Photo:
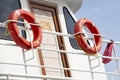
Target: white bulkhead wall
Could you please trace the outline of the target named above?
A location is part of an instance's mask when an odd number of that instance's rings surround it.
[[[25,62],[24,57],[28,57],[26,58],[28,59],[32,57],[32,55],[31,51],[29,51],[25,53],[27,55],[24,55],[23,50],[21,48],[14,46],[11,47],[11,46],[2,45],[2,47],[0,44],[0,62],[12,63],[19,64],[23,64],[27,63],[25,64],[39,65],[38,56],[36,53],[36,51],[34,51],[34,59],[28,62]],[[75,69],[77,69],[85,71],[90,71],[90,66],[88,56],[79,55],[75,54],[66,54],[68,55],[69,65],[70,63],[70,68]],[[39,70],[39,68],[31,67],[27,67],[27,72],[26,71],[26,67],[24,66],[20,66],[16,65],[15,67],[15,65],[11,66],[7,65],[7,66],[4,64],[0,64],[0,73],[7,73],[22,74],[26,74],[26,73],[37,75],[41,74]],[[63,6],[66,6],[75,20],[77,21],[77,20],[74,15],[71,11],[70,8],[66,4],[64,0],[33,0],[35,1],[42,2],[42,1],[46,3],[48,2],[48,4],[52,4],[53,3],[57,5],[58,10],[58,14],[60,22],[60,25],[63,33],[67,34],[68,33],[67,30],[65,21],[63,13]],[[79,78],[81,80],[89,80],[87,79],[92,80],[93,74],[89,72],[85,72],[71,71],[72,75],[72,77]],[[83,53],[83,51],[81,50],[77,50],[72,48],[68,37],[63,37],[66,49],[66,51],[75,52],[79,52]],[[28,0],[20,0],[22,8],[30,11],[29,4],[28,5]],[[95,74],[94,76],[95,80],[107,80],[105,75]],[[100,66],[93,71],[104,71],[104,67],[100,62]],[[14,44],[16,44],[12,41],[0,40],[1,45],[3,43]],[[92,64],[97,65],[98,65],[98,61],[97,60],[92,63]],[[28,53],[30,54],[27,54]]]
[[[87,72],[81,72],[75,71],[71,71],[72,75],[72,77],[79,78],[79,79],[92,80],[93,77],[94,77],[95,80],[99,80],[102,79],[107,80],[106,77],[106,75],[101,74],[97,74],[97,73],[93,75],[93,74],[89,72],[91,67],[90,68],[89,58],[90,57],[81,55],[73,54],[67,54],[68,56],[69,61],[70,65],[70,68],[75,69],[83,70],[84,71],[89,71]],[[75,10],[71,9],[73,10],[69,9],[72,8],[72,4],[70,3],[67,4],[69,5],[66,4],[68,0],[44,0],[44,1],[49,3],[47,4],[49,4],[53,3],[57,5],[58,10],[58,14],[60,22],[60,25],[63,33],[67,34],[68,33],[67,30],[65,21],[63,13],[63,6],[67,7],[70,12],[70,13],[75,20],[76,22],[77,20],[77,19],[74,15],[75,11],[77,11],[78,7],[79,7],[82,5],[81,2],[82,4],[82,1],[80,1],[81,3],[78,1],[78,5],[79,3],[80,5],[80,6],[77,6],[77,8]],[[66,50],[67,51],[75,52],[79,52],[83,53],[83,51],[81,50],[77,50],[72,48],[70,42],[69,43],[69,38],[67,37],[63,37],[64,39]],[[101,62],[103,61],[100,60],[100,66],[92,71],[99,71],[97,72],[101,71],[104,72],[105,70],[104,71],[104,66]],[[97,58],[96,60],[92,62],[92,66],[96,66],[99,65],[99,62]],[[39,0],[33,0],[36,1],[41,2],[41,0],[37,1]],[[74,3],[73,4],[74,6],[77,1]]]

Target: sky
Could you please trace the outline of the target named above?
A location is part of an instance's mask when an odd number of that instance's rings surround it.
[[[96,25],[99,30],[101,34],[105,36],[106,37],[102,39],[112,40],[111,39],[115,41],[120,41],[120,0],[83,0],[83,3],[81,7],[77,12],[76,14],[75,14],[78,19],[85,18],[89,19],[90,20]],[[105,65],[106,71],[112,71],[116,70],[116,66],[114,65],[116,65],[115,61],[110,62],[109,64]],[[119,58],[120,56],[120,45],[115,45],[117,55],[118,55]],[[113,80],[117,80],[119,80],[120,78],[116,77],[115,76]],[[106,44],[105,44],[101,46],[103,47],[101,48],[105,48]],[[112,80],[112,79],[109,78],[108,80]],[[102,49],[103,51],[105,50],[103,49]],[[103,53],[102,51],[101,54]]]
[[[101,33],[102,34],[106,36],[105,39],[111,39],[116,41],[120,41],[120,33],[119,35],[120,31],[120,0],[83,0],[83,3],[80,9],[76,14],[76,15],[78,19],[83,18],[85,18],[83,17],[90,19],[95,25],[96,23],[96,25]]]

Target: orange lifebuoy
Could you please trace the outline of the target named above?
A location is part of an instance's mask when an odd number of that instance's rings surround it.
[[[74,29],[74,33],[77,34],[75,36],[76,40],[78,43],[78,44],[80,47],[81,48],[88,54],[93,55],[95,54],[101,50],[102,38],[101,39],[100,33],[96,26],[89,20],[85,18],[83,18],[79,20],[75,23]],[[81,34],[84,33],[82,31],[82,27],[86,27],[90,32],[91,33],[93,34],[95,42],[94,46],[90,46],[85,38],[85,35]],[[94,35],[95,34],[97,35]]]
[[[31,25],[30,26],[33,33],[33,37],[32,44],[31,46],[31,42],[26,40],[23,36],[19,36],[20,32],[18,28],[17,22],[13,22],[11,21],[9,22],[8,23],[8,29],[10,33],[11,36],[16,43],[18,45],[24,49],[28,50],[32,48],[32,47],[35,48],[39,46],[41,42],[42,38],[41,28],[39,26]],[[16,21],[20,18],[22,18],[26,20],[27,22],[36,24],[35,19],[35,18],[32,13],[31,13],[27,11],[22,9],[18,9],[18,10],[13,11],[10,15],[8,19],[9,20],[16,20]]]

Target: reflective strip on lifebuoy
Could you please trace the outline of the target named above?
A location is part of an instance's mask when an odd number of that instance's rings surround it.
[[[76,40],[78,43],[78,44],[80,47],[81,48],[88,54],[92,55],[95,54],[101,50],[102,39],[100,35],[100,33],[95,25],[89,20],[85,18],[81,18],[83,19],[78,20],[76,24],[75,22],[74,31],[75,35],[76,34],[75,36]],[[82,31],[82,27],[86,27],[90,32],[90,33],[95,34],[97,35],[93,35],[94,37],[94,39],[95,43],[93,47],[89,45],[86,39],[85,40],[85,35],[81,34],[84,33]]]
[[[17,22],[8,22],[8,29],[10,33],[11,36],[16,43],[18,45],[24,49],[28,50],[32,48],[32,47],[35,48],[39,46],[41,42],[42,38],[41,28],[39,26],[31,25],[30,26],[33,33],[33,36],[32,45],[31,47],[31,42],[26,40],[23,36],[19,36],[20,34],[20,32],[18,28]],[[25,19],[28,23],[32,23],[37,24],[35,22],[35,18],[34,17],[31,13],[27,11],[22,9],[17,9],[19,10],[16,10],[10,14],[9,19],[10,20],[16,20],[16,21],[20,18],[21,18]]]

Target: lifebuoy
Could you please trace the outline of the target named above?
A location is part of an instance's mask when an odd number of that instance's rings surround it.
[[[18,45],[24,49],[28,50],[32,48],[33,45],[33,48],[35,48],[39,46],[41,42],[42,38],[41,28],[39,26],[31,25],[30,26],[33,33],[33,35],[32,46],[31,47],[31,42],[26,40],[23,36],[19,36],[20,32],[18,28],[17,22],[13,22],[12,21],[8,22],[8,29],[10,33],[11,36],[16,43]],[[22,18],[26,20],[27,22],[36,24],[35,19],[35,18],[32,13],[31,13],[27,11],[22,9],[18,9],[18,10],[13,11],[10,15],[8,19],[9,20],[16,20],[16,21],[20,18]]]
[[[96,26],[89,20],[85,18],[83,18],[79,20],[75,23],[74,30],[75,35],[76,33],[75,37],[77,42],[80,47],[81,48],[88,54],[93,55],[100,51],[101,49],[102,39],[100,35],[100,33]],[[95,42],[94,46],[90,46],[85,38],[85,35],[81,34],[84,33],[82,31],[82,27],[86,27],[90,32],[91,33],[95,36],[94,37]],[[97,35],[94,35],[95,34]]]

